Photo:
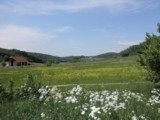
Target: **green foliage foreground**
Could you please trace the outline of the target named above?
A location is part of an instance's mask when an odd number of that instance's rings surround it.
[[[143,68],[137,65],[133,58],[127,58],[123,59],[119,58],[119,59],[107,61],[102,61],[86,63],[69,64],[57,65],[49,67],[43,66],[39,67],[11,68],[4,68],[0,69],[0,81],[2,84],[0,87],[0,119],[3,120],[84,120],[88,119],[93,120],[134,120],[145,120],[143,119],[152,120],[157,120],[160,116],[160,109],[159,89],[153,89],[153,86],[149,83],[144,83],[142,79],[144,72]],[[77,86],[61,87],[57,87],[54,85],[63,84],[90,84],[94,83],[95,86]],[[102,85],[108,83],[115,83],[124,82],[129,84],[115,85]],[[11,79],[12,81],[9,86],[7,85]],[[27,73],[31,73],[35,76],[33,76]],[[101,84],[100,87],[96,84]],[[25,76],[28,74],[27,79]],[[43,85],[39,84],[40,81]]]
[[[153,81],[155,83],[159,83],[160,81],[160,36],[158,36],[154,34],[150,35],[148,32],[146,35],[146,41],[142,44],[142,48],[140,56],[140,62],[143,66],[144,65],[148,72],[148,74],[146,78],[147,78],[147,80]],[[158,31],[160,34],[160,24],[158,24]]]
[[[88,119],[93,120],[148,120],[158,120],[160,117],[160,89],[153,89],[149,91],[143,92],[143,88],[141,85],[141,92],[132,91],[135,89],[127,90],[110,90],[102,89],[98,91],[92,89],[88,90],[83,88],[80,86],[75,86],[71,89],[64,91],[55,87],[42,86],[34,82],[33,78],[30,74],[28,77],[28,82],[21,87],[16,90],[14,88],[13,82],[10,83],[8,90],[1,86],[0,89],[0,119],[3,120],[84,120]]]

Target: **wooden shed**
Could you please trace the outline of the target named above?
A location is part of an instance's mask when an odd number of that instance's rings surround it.
[[[29,62],[24,58],[22,57],[13,56],[9,57],[6,61],[6,66],[24,66],[28,65]]]

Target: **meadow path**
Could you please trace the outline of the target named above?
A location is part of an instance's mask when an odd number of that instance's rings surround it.
[[[64,84],[58,85],[48,86],[51,87],[56,87],[54,86],[59,87],[75,86],[77,85],[84,86],[95,86],[96,85],[101,86],[114,85],[127,85],[132,83],[128,82],[125,82],[127,83],[107,83],[93,84]],[[146,82],[137,82],[135,83],[139,84],[143,83],[142,84]]]

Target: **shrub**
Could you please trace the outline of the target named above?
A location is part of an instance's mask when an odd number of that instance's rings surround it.
[[[0,103],[4,101],[12,101],[14,98],[14,82],[12,81],[11,80],[8,88],[6,88],[0,84]]]
[[[38,83],[35,82],[33,77],[32,74],[28,74],[27,77],[27,82],[19,88],[15,89],[14,86],[14,82],[12,81],[10,81],[10,83],[8,87],[7,88],[3,86],[0,83],[0,103],[4,102],[5,101],[13,101],[19,99],[38,97],[37,98],[41,95],[40,94],[38,91],[41,87],[41,85],[42,84]]]
[[[7,94],[6,93],[6,88],[0,84],[0,104],[4,99],[4,97],[5,99]]]
[[[139,59],[140,63],[145,66],[146,70],[148,71],[148,75],[147,75],[146,79],[155,82],[153,83],[157,83],[160,82],[160,36],[159,36],[152,34],[146,33],[146,40],[142,45],[141,53]],[[158,31],[160,34],[160,24],[158,24]]]
[[[7,64],[3,61],[1,64],[2,67],[5,67],[6,65]]]
[[[52,66],[52,62],[51,61],[47,61],[46,66]]]
[[[36,96],[39,97],[38,89],[41,88],[41,84],[40,83],[36,83],[32,74],[28,74],[27,77],[27,81],[23,86],[22,84],[20,91],[21,89],[20,93],[23,98],[27,98],[35,96],[36,98]],[[18,89],[17,92],[19,92]]]
[[[14,99],[14,82],[12,81],[10,81],[8,94],[8,100],[10,101]]]
[[[128,57],[129,55],[129,53],[124,53],[123,52],[122,57]]]

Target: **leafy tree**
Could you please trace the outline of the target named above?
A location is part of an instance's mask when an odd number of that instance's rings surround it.
[[[140,57],[139,55],[141,65],[144,65],[147,71],[148,71],[147,80],[153,81],[155,83],[159,83],[160,81],[160,35],[158,35],[146,33],[146,41],[141,45],[142,49],[141,47],[141,52]],[[160,22],[158,25],[158,30],[157,30],[160,34]]]
[[[136,55],[140,52],[141,46],[142,45],[133,45],[124,50],[120,52],[120,54],[122,57],[126,57],[134,55]]]
[[[122,53],[122,57],[128,57],[129,55],[129,53]]]

